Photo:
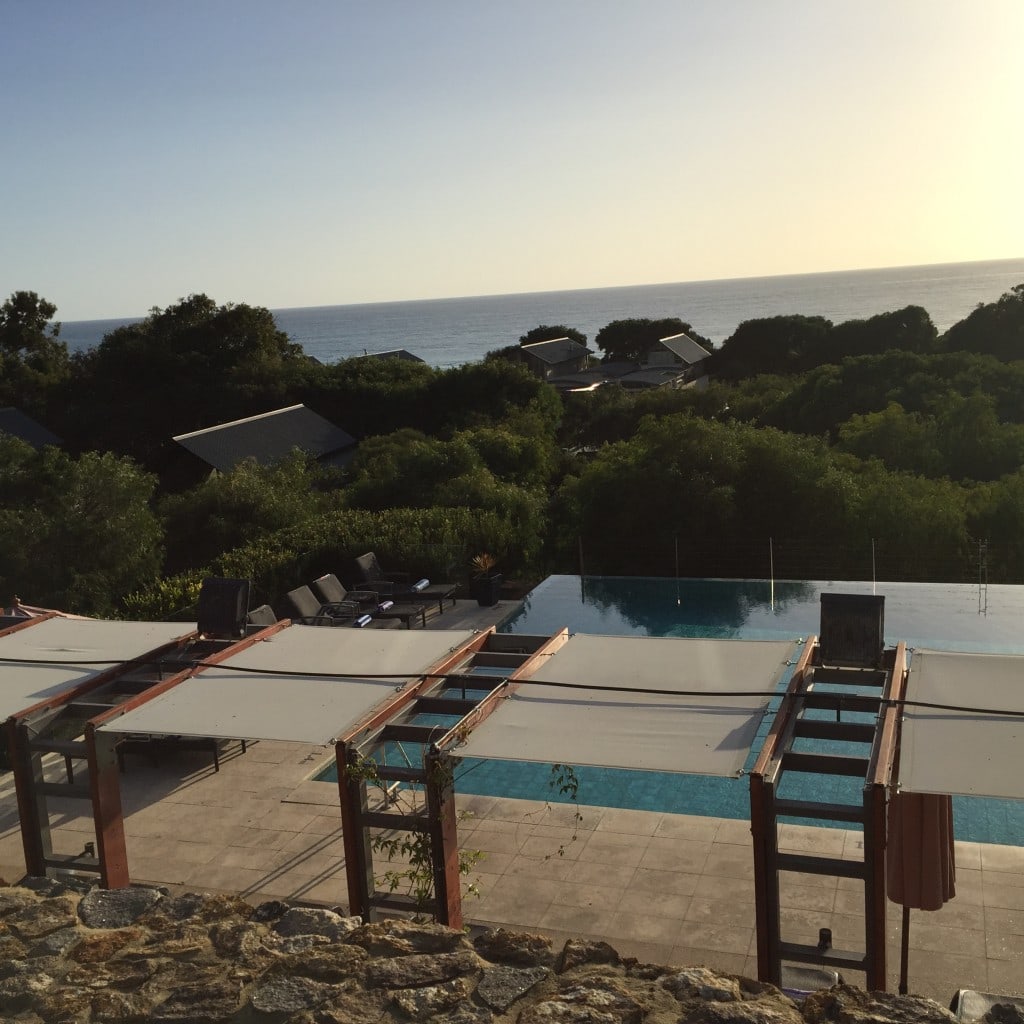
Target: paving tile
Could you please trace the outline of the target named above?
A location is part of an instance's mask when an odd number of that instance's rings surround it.
[[[596,825],[596,831],[601,832],[605,831],[630,833],[638,835],[653,836],[661,822],[662,814],[651,812],[617,808],[605,810],[600,822]]]
[[[983,872],[985,878],[982,889],[983,900],[986,907],[1016,910],[1024,910],[1024,886],[988,883],[989,872]]]
[[[648,837],[632,837],[619,833],[591,833],[580,851],[578,859],[623,867],[636,867],[640,862],[649,841]],[[633,840],[630,842],[622,842],[627,839]]]
[[[615,912],[592,907],[578,907],[562,905],[552,905],[540,917],[538,923],[542,929],[555,928],[577,936],[610,941],[610,923]]]
[[[583,908],[591,908],[603,911],[611,911],[618,908],[624,896],[622,889],[609,886],[563,882],[552,899],[552,906],[567,906]]]
[[[755,896],[753,879],[741,879],[720,875],[720,876],[704,874],[699,876],[693,895],[707,900],[733,900],[740,903],[753,904]]]
[[[643,891],[674,893],[685,895],[692,895],[701,881],[701,876],[695,873],[641,867],[636,868],[632,882],[633,888]]]
[[[487,854],[481,865],[487,864],[487,870],[495,870],[496,866],[504,864],[499,873],[512,875],[522,878],[524,885],[529,885],[529,879],[536,878],[562,880],[569,876],[574,860],[556,857],[535,857],[523,855]],[[492,864],[492,858],[501,858],[496,861]]]
[[[719,843],[744,846],[752,852],[752,835],[749,821],[736,819],[719,820],[714,840]]]
[[[669,953],[668,964],[681,967],[696,966],[705,966],[717,972],[733,974],[745,974],[744,969],[748,959],[745,954],[697,947],[681,944],[673,947]],[[745,976],[756,977],[756,972]]]
[[[779,849],[789,852],[801,852],[827,856],[840,856],[844,851],[847,835],[846,830],[819,828],[782,823],[779,827]]]
[[[980,850],[982,871],[986,872],[990,871],[1016,873],[1016,877],[1022,880],[1016,884],[1024,885],[1024,847],[990,844],[986,844]]]
[[[477,830],[473,832],[472,844],[473,848],[488,853],[519,854],[523,843],[530,837],[526,835],[521,835],[516,831],[495,831]]]
[[[684,920],[676,946],[685,946],[708,953],[730,953],[738,955],[741,962],[745,958],[755,933],[753,927],[717,925],[712,923],[695,923]],[[709,962],[705,959],[695,959],[696,963]]]
[[[680,922],[686,919],[693,897],[683,894],[641,892],[631,889],[623,894],[618,909],[636,914],[643,914],[652,917],[666,917]]]
[[[996,993],[1015,994],[1024,994],[1024,984],[1022,984],[1022,969],[1019,961],[1003,960],[988,960],[987,965],[987,982],[983,987],[981,983],[976,983],[972,985],[959,983],[960,974],[947,974],[947,988],[949,978],[958,978],[956,988],[971,987]]]
[[[653,835],[664,838],[678,838],[702,841],[715,841],[718,828],[717,820],[688,815],[666,813],[662,817]]]
[[[982,844],[976,842],[962,841],[954,841],[954,851],[957,873],[963,868],[970,868],[976,870],[980,870],[982,866],[981,857]]]
[[[712,844],[707,841],[693,841],[689,840],[652,838],[645,850],[640,863],[641,867],[692,873],[698,873],[702,871],[708,859]]]
[[[613,886],[619,889],[624,889],[633,884],[636,874],[636,869],[627,866],[611,865],[581,859],[568,864],[569,869],[565,877],[569,881],[576,883]]]
[[[986,885],[995,885],[1013,887],[1024,887],[1024,872],[1000,871],[983,868],[982,873],[983,883]]]
[[[985,935],[981,933],[984,940],[984,952],[987,957],[994,960],[1005,960],[1020,961],[1024,960],[1024,935],[1005,934],[994,930]],[[1024,965],[1022,965],[1021,975],[1024,982]],[[964,952],[971,952],[969,949]]]
[[[526,838],[520,849],[521,854],[531,857],[556,857],[563,860],[574,860],[578,859],[583,845],[578,838],[571,835],[561,836],[550,834],[544,835],[531,835]]]
[[[1024,910],[1009,910],[991,907],[985,907],[984,916],[986,930],[1001,934],[1017,936],[1024,935]]]
[[[753,903],[745,903],[722,900],[712,900],[694,896],[691,900],[685,916],[686,923],[694,925],[709,925],[739,927],[752,927],[755,922],[755,908]]]
[[[924,951],[911,948],[909,953],[907,977],[909,994],[927,995],[946,1007],[959,988],[971,988],[984,991],[989,987],[989,966],[983,957],[973,957],[945,951]],[[900,968],[899,953],[891,960],[889,971],[890,987],[893,992],[897,990]]]
[[[715,843],[711,848],[703,868],[703,873],[708,875],[723,876],[740,879],[753,879],[753,852],[740,847]]]
[[[619,939],[647,943],[665,944],[670,947],[676,943],[684,926],[683,917],[657,916],[642,912],[637,913],[620,905],[619,909],[612,912],[606,927],[609,940],[613,945]]]
[[[780,888],[780,906],[800,910],[831,912],[837,908],[836,903],[838,892],[823,887],[783,884]],[[863,898],[861,897],[857,910],[863,911]]]

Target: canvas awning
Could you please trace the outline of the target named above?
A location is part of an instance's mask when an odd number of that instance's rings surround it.
[[[383,631],[293,625],[188,679],[151,701],[102,726],[103,731],[138,734],[279,740],[323,744],[332,740],[407,683],[471,640],[475,633],[463,630]]]
[[[109,668],[134,659],[195,631],[195,625],[187,623],[114,621],[89,619],[50,618],[0,637],[0,721],[48,698],[72,689]]]
[[[463,756],[728,776],[736,775],[742,767],[770,699],[795,652],[796,641],[754,641],[575,635],[540,667],[535,678],[521,681],[499,709],[471,734],[458,753]]]
[[[906,698],[911,704],[904,709],[899,774],[899,789],[911,792],[1024,799],[1024,656],[945,652],[919,649],[914,652],[908,676]],[[941,707],[913,707],[911,702],[921,702]]]

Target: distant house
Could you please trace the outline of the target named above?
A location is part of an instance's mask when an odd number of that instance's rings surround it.
[[[658,340],[658,345],[648,353],[645,368],[652,369],[658,367],[678,367],[684,374],[687,381],[703,375],[706,361],[711,354],[685,333],[681,333]]]
[[[26,442],[36,449],[40,449],[48,445],[61,446],[63,441],[44,427],[16,408],[12,407],[0,408],[0,432],[16,437]]]
[[[647,354],[643,363],[635,365],[625,372],[610,374],[624,389],[635,390],[665,387],[677,388],[706,386],[705,363],[711,354],[686,334],[682,333],[661,339]]]
[[[545,380],[573,375],[583,370],[586,365],[590,350],[584,345],[565,337],[562,338],[536,342],[520,346],[521,356],[533,373]]]
[[[389,350],[389,351],[370,353],[366,352],[362,355],[351,358],[366,359],[395,359],[407,361],[426,362],[422,358],[404,349]]]
[[[220,472],[228,472],[245,459],[252,458],[261,466],[267,466],[286,458],[296,447],[329,465],[343,465],[351,458],[357,443],[352,436],[303,405],[299,404],[177,436],[173,440]]]

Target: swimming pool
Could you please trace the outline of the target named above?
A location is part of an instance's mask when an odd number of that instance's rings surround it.
[[[1000,653],[1024,653],[1024,587],[901,583],[872,583],[707,580],[624,577],[551,576],[538,586],[515,613],[501,625],[500,631],[548,636],[560,629],[591,634],[768,639],[805,637],[818,632],[821,592],[884,594],[887,643],[906,642],[909,647]],[[580,804],[743,819],[750,815],[747,777],[736,779],[578,767]],[[560,802],[566,799],[551,786],[551,765],[466,759],[456,769],[457,792]],[[1024,845],[1024,802],[955,797],[954,810],[956,838],[984,842]],[[846,777],[812,778],[816,796],[828,801],[860,803],[862,783]],[[750,768],[772,718],[767,716],[745,767]],[[798,786],[798,776],[790,773],[783,785]],[[795,789],[779,795],[801,796]]]

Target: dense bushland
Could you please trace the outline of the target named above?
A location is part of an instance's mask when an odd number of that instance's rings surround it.
[[[981,560],[991,580],[1024,581],[1024,285],[938,336],[925,310],[915,307],[841,324],[802,315],[747,321],[714,352],[709,386],[628,393],[614,386],[563,399],[514,360],[494,358],[448,371],[397,360],[354,359],[326,366],[309,359],[276,326],[268,310],[193,296],[107,336],[95,351],[71,357],[61,342],[52,304],[31,292],[16,292],[0,309],[0,396],[66,439],[64,449],[36,450],[0,437],[0,595],[83,613],[158,617],[187,612],[203,574],[251,576],[260,599],[276,603],[286,590],[324,571],[349,580],[352,557],[372,548],[386,561],[435,578],[465,579],[471,556],[485,549],[497,555],[506,574],[574,570],[602,573],[811,577],[976,580]],[[328,470],[299,453],[272,467],[244,463],[228,474],[212,476],[171,440],[173,435],[302,401],[360,440],[356,455],[344,470]],[[605,358],[642,355],[655,335],[686,323],[622,320],[598,334]],[[524,340],[573,332],[560,324],[524,332]]]

